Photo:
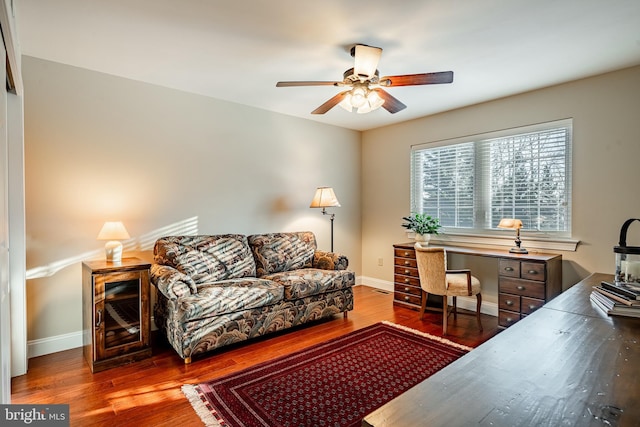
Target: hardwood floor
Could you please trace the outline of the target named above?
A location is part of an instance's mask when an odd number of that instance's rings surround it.
[[[162,337],[154,335],[152,358],[92,375],[80,348],[74,349],[30,359],[28,374],[12,379],[12,403],[30,403],[39,404],[70,403],[71,426],[184,426],[201,425],[200,420],[180,390],[183,384],[200,382],[237,371],[260,362],[274,358],[385,320],[435,335],[442,336],[441,313],[427,313],[421,322],[418,311],[392,306],[393,295],[366,286],[354,287],[355,306],[346,319],[340,316],[226,348],[185,365]],[[474,316],[459,315],[456,321],[450,316],[447,339],[470,346],[476,347],[499,332],[496,317],[482,315],[483,331],[479,331]]]

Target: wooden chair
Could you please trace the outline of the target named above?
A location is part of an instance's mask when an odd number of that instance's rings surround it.
[[[447,319],[451,312],[448,307],[448,296],[453,297],[453,307],[454,319],[457,318],[457,296],[476,296],[477,301],[476,314],[478,325],[482,332],[482,326],[480,316],[480,310],[482,301],[480,280],[471,275],[470,269],[446,270],[446,252],[443,248],[422,246],[418,241],[415,245],[417,263],[422,293],[421,320],[424,316],[428,294],[439,295],[443,297],[443,335],[447,335]]]

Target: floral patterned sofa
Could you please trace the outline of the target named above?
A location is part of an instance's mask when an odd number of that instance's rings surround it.
[[[155,322],[185,363],[190,363],[193,356],[230,344],[256,337],[343,312],[345,316],[353,307],[354,272],[347,270],[348,259],[340,254],[318,251],[314,234],[310,232],[290,232],[246,236],[238,234],[199,236],[174,236],[161,238],[155,243],[151,279],[158,291],[154,312]]]

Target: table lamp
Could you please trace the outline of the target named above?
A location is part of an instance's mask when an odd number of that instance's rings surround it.
[[[105,246],[106,262],[121,262],[123,249],[122,243],[119,240],[129,239],[130,237],[122,222],[105,222],[97,237],[98,240],[107,240]]]
[[[505,229],[516,229],[516,237],[515,241],[516,247],[512,247],[509,251],[511,253],[529,254],[528,253],[527,249],[521,247],[520,230],[523,225],[521,220],[517,219],[507,218],[502,218],[497,227]]]
[[[330,215],[331,225],[331,252],[333,252],[333,224],[335,216],[335,213],[329,214],[326,210],[327,207],[339,207],[341,206],[334,192],[333,188],[329,187],[318,187],[312,200],[309,208],[322,208],[322,215]]]

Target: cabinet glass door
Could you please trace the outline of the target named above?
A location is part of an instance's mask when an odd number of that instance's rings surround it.
[[[131,343],[136,342],[140,340],[140,322],[141,314],[139,292],[139,279],[114,282],[109,282],[105,283],[105,311],[104,315],[105,329],[105,348],[109,348]]]
[[[137,344],[143,345],[143,338],[141,328],[142,310],[141,287],[141,279],[139,271],[116,274],[104,274],[96,277],[95,287],[96,303],[95,309],[97,353],[104,352],[103,356],[117,354],[130,349]]]

